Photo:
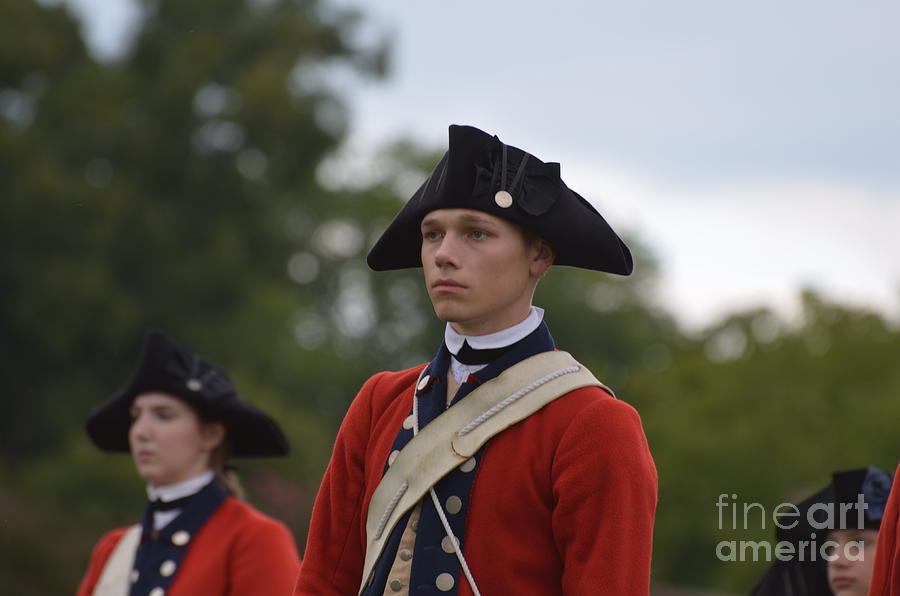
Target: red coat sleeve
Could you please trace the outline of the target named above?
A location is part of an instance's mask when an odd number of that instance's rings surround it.
[[[91,596],[96,585],[100,578],[107,560],[125,532],[128,528],[121,528],[109,532],[100,539],[93,549],[89,565],[78,587],[77,596]]]
[[[869,596],[893,596],[900,592],[900,547],[900,509],[900,488],[898,488],[898,478],[900,474],[900,465],[898,467],[882,520],[877,542],[872,578],[870,583]]]
[[[562,436],[553,460],[553,492],[556,502],[552,516],[553,535],[564,565],[562,580],[563,593],[568,596],[583,595],[637,596],[649,594],[653,526],[657,497],[657,474],[637,412],[629,404],[613,399],[595,401],[575,417]]]
[[[372,396],[383,373],[371,378],[365,383],[349,408],[337,436],[331,459],[324,475],[313,509],[304,557],[294,595],[323,596],[341,596],[357,593],[364,563],[365,545],[364,525],[361,521],[365,492],[365,456],[372,423]]]
[[[290,594],[296,581],[300,563],[293,537],[286,527],[272,519],[259,516],[260,520],[239,534],[236,538],[229,554],[229,568],[232,574],[228,592],[235,595],[252,594]]]

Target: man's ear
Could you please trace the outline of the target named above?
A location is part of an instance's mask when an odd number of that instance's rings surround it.
[[[201,424],[200,432],[204,447],[211,452],[221,445],[224,441],[226,433],[224,424],[220,422],[214,421],[212,422],[205,422]]]
[[[541,278],[554,262],[556,254],[554,249],[545,241],[541,239],[537,239],[533,248],[532,257],[530,265],[530,274],[534,277]]]

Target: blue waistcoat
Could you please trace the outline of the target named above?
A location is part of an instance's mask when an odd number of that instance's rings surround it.
[[[133,581],[129,596],[147,596],[155,587],[166,591],[180,568],[182,561],[193,538],[210,516],[215,512],[228,496],[227,490],[214,480],[192,496],[178,516],[160,530],[154,530],[152,506],[148,505],[142,517],[142,538],[136,554],[132,575]]]

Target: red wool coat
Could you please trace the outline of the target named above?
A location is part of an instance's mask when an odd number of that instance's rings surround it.
[[[895,596],[900,593],[900,485],[900,466],[898,466],[892,487],[882,520],[877,541],[873,572],[869,592],[869,596]]]
[[[284,525],[234,497],[228,497],[206,522],[192,540],[166,596],[268,595],[289,594],[296,581],[299,568],[299,559],[293,537]],[[114,547],[128,528],[119,528],[106,534],[95,546],[89,566],[78,589],[77,596],[90,596]]]
[[[637,411],[594,386],[570,392],[490,440],[474,481],[463,553],[484,596],[604,596],[637,596],[648,595],[653,523],[657,497],[657,474]],[[350,596],[357,594],[362,574],[366,540],[366,513],[397,432],[412,407],[413,388],[422,366],[405,371],[380,373],[367,381],[349,408],[339,433],[314,506],[308,540],[295,595]],[[466,580],[458,582],[460,596],[473,594]]]

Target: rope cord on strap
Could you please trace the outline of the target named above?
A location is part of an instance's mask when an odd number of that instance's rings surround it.
[[[390,501],[380,519],[376,531],[376,539],[380,539],[386,525],[390,516],[393,512],[402,497],[409,488],[409,483],[404,481]]]
[[[544,384],[562,376],[582,370],[580,366],[570,366],[556,371],[532,382],[517,391],[481,414],[466,425],[456,434],[461,437],[465,436],[487,420],[495,415],[516,401]]]

